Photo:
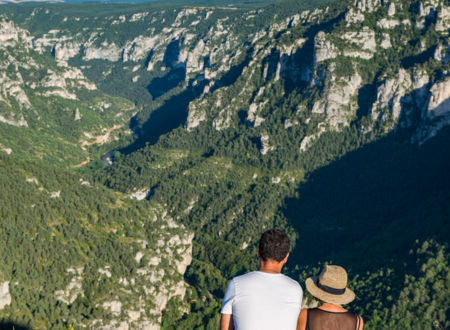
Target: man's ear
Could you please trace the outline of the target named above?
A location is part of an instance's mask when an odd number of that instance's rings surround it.
[[[260,258],[259,248],[258,250],[257,248],[257,257]]]
[[[285,257],[282,261],[282,263],[286,263],[290,253],[288,252]]]

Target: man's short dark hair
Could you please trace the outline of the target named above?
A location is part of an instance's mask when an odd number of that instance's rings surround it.
[[[259,256],[262,260],[266,261],[270,259],[280,262],[285,258],[287,254],[290,250],[290,242],[289,238],[286,233],[276,229],[272,229],[263,233],[260,239],[259,246]]]

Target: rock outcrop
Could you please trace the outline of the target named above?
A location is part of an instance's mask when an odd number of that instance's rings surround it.
[[[314,43],[315,52],[314,53],[314,60],[316,64],[329,59],[335,59],[338,54],[338,50],[337,48],[331,41],[327,40],[327,38],[325,32],[321,31],[320,31],[315,38]]]
[[[9,290],[9,282],[7,281],[0,284],[0,310],[11,304],[11,296]]]
[[[411,29],[413,23],[422,18],[430,20],[435,13],[439,31],[443,31],[442,25],[448,29],[447,12],[449,7],[441,0],[425,1],[420,2],[418,13],[413,13],[411,8],[397,1],[384,2],[379,0],[356,0],[345,14],[343,22],[337,24],[340,28],[319,30],[307,38],[289,36],[290,43],[275,44],[270,38],[277,31],[282,31],[279,35],[295,33],[284,21],[271,25],[270,29],[258,31],[254,36],[252,57],[247,67],[242,71],[242,80],[251,81],[256,72],[261,72],[263,83],[246,90],[247,83],[241,83],[241,89],[233,91],[240,98],[228,96],[232,88],[219,89],[209,96],[209,85],[201,99],[190,103],[186,128],[190,132],[202,122],[207,122],[217,129],[226,129],[233,126],[233,118],[237,117],[238,111],[246,111],[246,123],[257,129],[261,129],[260,152],[265,155],[277,146],[269,143],[270,137],[265,128],[267,124],[267,99],[260,97],[261,91],[272,89],[277,82],[298,84],[307,83],[306,93],[320,93],[320,96],[308,105],[313,118],[323,118],[315,133],[304,137],[300,144],[300,151],[305,152],[324,131],[331,130],[340,131],[362,114],[357,112],[362,105],[375,126],[379,121],[387,132],[397,126],[410,127],[417,125],[415,112],[427,108],[428,97],[430,87],[430,77],[421,67],[410,64],[384,76],[380,74],[374,82],[367,83],[364,71],[378,52],[401,51],[402,47],[397,36],[389,32],[391,29],[404,30]],[[450,55],[448,44],[445,40],[439,43],[434,52],[434,59],[445,64],[449,62]],[[323,18],[324,12],[315,13],[305,12],[292,19],[298,22],[311,24]],[[207,52],[208,42],[201,40],[196,43],[194,53]],[[375,22],[366,21],[366,16],[373,13],[385,13],[385,16]],[[286,129],[299,122],[293,115],[283,122]],[[201,70],[202,62],[187,60],[189,68]],[[302,53],[308,51],[312,41],[312,60],[309,64]],[[429,47],[423,40],[421,49],[424,53]],[[365,100],[374,104],[361,105]],[[375,96],[371,90],[375,84],[376,89]],[[228,98],[227,104],[223,104],[223,100]],[[365,95],[372,92],[370,97]]]
[[[189,110],[187,119],[186,124],[186,130],[191,131],[195,128],[200,125],[200,123],[206,120],[206,114],[202,106],[206,103],[205,102],[201,102],[198,104],[191,102],[189,105]]]
[[[122,50],[114,43],[109,44],[105,41],[99,46],[90,46],[86,47],[84,53],[83,60],[87,61],[95,59],[101,59],[110,61],[114,62],[119,60],[121,58],[121,54]]]
[[[84,295],[82,287],[82,283],[83,279],[82,275],[84,270],[82,266],[78,268],[71,268],[67,269],[67,273],[71,275],[71,280],[68,284],[67,287],[62,290],[58,290],[54,293],[57,299],[68,305],[72,304],[78,296],[82,296]]]
[[[361,11],[364,12],[369,13],[373,12],[381,6],[381,1],[379,0],[355,0],[354,5],[357,8]]]
[[[450,75],[445,80],[435,83],[430,89],[430,95],[428,101],[426,116],[429,118],[434,118],[444,116],[450,114]]]
[[[423,120],[412,138],[412,142],[420,145],[436,135],[443,127],[450,125],[450,76],[447,76],[444,80],[437,82],[431,86],[425,110],[423,114]]]
[[[274,150],[274,146],[271,146],[270,143],[270,138],[268,134],[265,133],[261,135],[260,139],[261,147],[260,151],[262,155],[265,155],[270,151]]]
[[[406,70],[402,69],[399,72],[397,77],[393,78],[389,78],[384,81],[378,88],[377,93],[377,98],[376,102],[372,106],[371,114],[374,120],[380,119],[384,109],[388,110],[394,119],[398,119],[400,115],[402,108],[402,99],[408,92],[412,90],[412,81],[409,73]]]
[[[341,78],[333,82],[327,90],[323,99],[321,99],[314,104],[312,109],[312,113],[319,114],[324,114],[326,117],[326,121],[330,127],[335,130],[339,130],[343,127],[348,125],[350,121],[356,114],[357,105],[354,100],[354,98],[362,84],[362,78],[357,74],[348,78]],[[305,143],[309,144],[311,142],[307,140]]]
[[[375,32],[367,27],[363,27],[360,31],[354,31],[345,33],[341,38],[346,41],[349,45],[353,44],[356,49],[352,50],[344,50],[343,55],[351,57],[358,57],[364,59],[371,59],[376,51]]]
[[[7,154],[10,155],[12,153],[12,149],[7,147],[6,147],[0,143],[0,150],[1,150]]]

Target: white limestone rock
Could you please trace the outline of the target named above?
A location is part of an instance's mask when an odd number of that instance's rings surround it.
[[[375,120],[379,119],[379,117],[383,109],[388,109],[394,119],[398,119],[400,115],[402,108],[402,99],[406,94],[408,92],[412,90],[412,82],[410,74],[404,69],[400,69],[397,76],[393,78],[386,79],[384,83],[379,86],[377,90],[377,98],[372,107],[371,114],[373,119]]]
[[[267,98],[264,102],[260,103],[252,103],[249,107],[248,111],[247,112],[247,120],[252,123],[254,127],[259,127],[264,120],[264,119],[258,116],[257,114],[268,102]]]
[[[448,41],[446,41],[442,43],[439,43],[435,50],[434,55],[434,59],[438,61],[440,61],[444,64],[446,64],[450,62],[450,42]]]
[[[7,305],[10,305],[12,300],[11,297],[9,290],[9,281],[6,281],[0,284],[0,310],[4,309]]]
[[[443,3],[440,10],[437,15],[437,18],[435,26],[436,31],[449,33],[448,32],[450,27],[450,6],[446,6],[445,3]]]
[[[271,183],[273,184],[277,184],[281,182],[281,178],[279,177],[275,177],[271,178]]]
[[[429,83],[430,79],[427,73],[422,70],[414,69],[412,77],[412,83],[413,85],[415,102],[419,109],[423,109],[425,112],[427,105],[429,92],[427,87]]]
[[[142,313],[140,312],[142,311],[127,311],[128,317],[130,320],[134,322],[135,321],[139,320],[139,317],[140,319]]]
[[[344,50],[344,55],[351,57],[359,57],[365,59],[371,59],[376,50],[375,32],[368,27],[364,27],[359,31],[355,31],[347,32],[340,37],[348,43],[356,45],[359,49],[358,51],[352,50]]]
[[[411,21],[408,19],[403,19],[401,22],[401,24],[405,26],[409,26],[411,25]]]
[[[229,106],[227,106],[219,112],[215,119],[214,117],[213,124],[212,122],[214,128],[219,131],[230,127],[231,123],[231,110]]]
[[[144,188],[139,190],[138,190],[128,195],[128,197],[134,199],[139,200],[143,200],[147,198],[151,195],[152,191],[150,188]]]
[[[91,45],[85,43],[85,49],[84,53],[83,60],[88,61],[94,59],[102,59],[107,60],[112,62],[116,62],[120,60],[122,53],[122,49],[118,47],[115,43],[108,44],[106,40],[98,47]]]
[[[27,108],[31,108],[31,103],[28,98],[27,94],[25,92],[22,87],[17,86],[19,85],[14,85],[9,87],[9,92],[8,90],[9,95],[13,97],[22,107]]]
[[[186,67],[187,73],[196,72],[203,70],[204,66],[204,63],[203,59],[206,54],[207,49],[206,46],[205,42],[201,39],[187,57],[186,63]]]
[[[316,64],[326,60],[336,58],[338,54],[338,51],[335,45],[328,41],[325,32],[321,31],[316,35],[314,42],[314,50],[315,48],[314,56],[314,60]]]
[[[80,51],[82,45],[78,42],[72,41],[71,42],[57,43],[54,47],[54,56],[56,61],[59,62],[66,62],[70,59],[78,55]]]
[[[307,150],[312,144],[312,143],[318,136],[314,134],[315,135],[310,135],[303,138],[302,140],[299,148],[301,152],[303,152]]]
[[[20,28],[13,23],[15,22],[10,21],[4,17],[0,15],[0,48],[12,47],[17,46],[19,42],[21,46],[28,47],[32,48],[32,39],[30,36],[29,32],[25,30]]]
[[[7,124],[18,127],[28,127],[28,123],[27,122],[24,118],[22,114],[21,113],[18,117],[20,118],[16,119],[13,117],[16,115],[12,114],[11,113],[9,118],[6,118],[2,115],[0,115],[0,122],[6,123]]]
[[[355,0],[354,5],[357,8],[363,12],[371,13],[372,12],[379,8],[381,5],[381,1],[379,0]]]
[[[135,259],[138,264],[139,264],[142,259],[144,256],[144,254],[140,251],[139,250],[136,254]]]
[[[72,304],[76,299],[79,295],[84,296],[84,293],[82,287],[82,279],[83,267],[75,269],[72,268],[66,270],[68,274],[74,274],[70,282],[64,290],[59,290],[54,293],[57,299],[68,305]]]
[[[176,268],[179,274],[184,274],[188,266],[191,264],[192,260],[192,241],[194,237],[194,234],[190,234],[179,242],[178,244],[180,244],[185,247],[178,251],[182,256],[182,258],[180,261],[176,261]]]
[[[122,304],[120,301],[114,300],[115,301],[104,302],[101,306],[105,309],[109,309],[112,315],[116,316],[120,315],[120,314],[122,310]]]
[[[66,90],[62,90],[58,89],[56,90],[50,90],[43,93],[42,94],[42,95],[47,97],[56,96],[67,99],[72,100],[77,100],[77,95]]]
[[[156,46],[159,39],[159,35],[149,37],[141,36],[137,37],[131,41],[128,41],[125,45],[123,49],[123,53],[122,58],[123,62],[132,61],[136,62],[141,60],[147,57],[149,52]]]
[[[365,18],[364,14],[360,11],[352,7],[347,11],[347,12],[345,16],[346,25],[347,27],[352,25],[353,24],[357,23],[362,22],[366,19]]]
[[[197,8],[185,8],[178,12],[177,17],[176,17],[173,25],[175,26],[179,26],[182,22],[183,18],[188,17],[188,16],[197,14],[198,10]]]
[[[103,268],[99,268],[98,271],[100,274],[104,275],[108,278],[111,278],[112,274],[110,270],[110,266],[106,266]]]
[[[127,322],[125,321],[121,321],[123,322],[113,320],[107,324],[103,326],[99,326],[96,324],[95,323],[95,328],[99,330],[130,330],[130,328]],[[145,328],[143,327],[139,329],[152,329],[159,330],[160,328],[161,327],[153,328]]]
[[[30,183],[34,183],[34,184],[38,185],[39,183],[37,179],[38,178],[32,177],[28,178],[26,178],[26,182]]]
[[[329,124],[332,129],[340,131],[341,126],[346,126],[349,124],[349,120],[354,116],[357,108],[357,105],[354,97],[357,93],[362,84],[362,79],[357,73],[353,76],[349,77],[343,77],[336,81],[330,86],[325,94],[325,98],[319,100],[313,105],[312,112],[318,114],[322,113],[326,115],[326,123]]]
[[[48,89],[40,95],[48,97],[53,96],[57,96],[68,99],[73,100],[77,100],[77,95],[73,91],[69,91],[69,89],[81,89],[96,90],[97,87],[93,83],[88,81],[79,68],[63,68],[62,70],[57,72],[50,70],[48,70],[46,75],[41,84],[41,86]]]
[[[388,49],[392,47],[391,41],[390,39],[390,35],[387,33],[383,33],[382,36],[382,40],[380,44],[380,47],[384,49]]]
[[[268,34],[267,33],[265,30],[261,30],[261,31],[256,32],[252,40],[252,44],[254,44]]]
[[[129,22],[137,22],[141,21],[151,13],[147,12],[143,12],[141,13],[136,13],[131,16],[129,20]]]
[[[206,114],[201,105],[202,105],[200,102],[199,106],[196,102],[191,102],[188,108],[189,108],[187,120],[186,125],[186,130],[189,132],[193,130],[195,128],[200,125],[200,123],[206,120]]]
[[[390,29],[395,28],[395,27],[400,25],[400,23],[398,20],[394,19],[389,19],[383,18],[377,22],[377,26],[380,28],[385,29]]]
[[[447,76],[444,80],[437,82],[430,88],[427,103],[426,110],[423,115],[423,120],[411,140],[411,142],[421,145],[431,138],[437,135],[438,132],[443,128],[450,125],[450,76]]]
[[[394,16],[396,12],[396,8],[394,2],[391,2],[388,7],[388,16],[392,17],[393,16]]]
[[[50,192],[50,197],[53,198],[59,198],[61,193],[61,191],[56,191],[54,192]]]
[[[450,114],[450,76],[449,76],[442,81],[435,83],[430,89],[430,94],[428,102],[427,111],[427,118],[434,118],[439,117]]]
[[[18,66],[18,61],[8,52],[6,52],[8,59],[4,62],[6,64],[0,63],[0,101],[2,101],[8,105],[10,105],[10,98],[12,98],[18,103],[21,108],[25,108],[27,109],[31,108],[31,104],[26,93],[24,89],[24,82]],[[23,125],[13,124],[12,122],[17,122],[17,120],[12,119],[11,124],[15,126],[25,126]],[[12,72],[8,72],[12,66],[13,70]]]
[[[188,207],[182,212],[187,215],[188,214],[189,214],[195,205],[198,201],[198,198],[193,198],[195,199],[192,199],[189,203]]]
[[[419,9],[418,16],[423,18],[428,17],[433,14],[434,14],[436,10],[439,5],[440,0],[423,0],[419,2]]]
[[[4,145],[0,143],[0,150],[1,150],[9,155],[12,153],[12,149],[10,148],[5,147]]]
[[[18,41],[19,39],[20,30],[19,30],[15,27],[14,23],[10,21],[6,21],[5,18],[1,17],[0,20],[0,41],[4,42],[13,41]]]
[[[81,120],[81,116],[80,112],[78,108],[76,108],[74,119],[75,121],[80,120]]]
[[[270,151],[274,150],[274,146],[271,146],[269,140],[270,140],[269,135],[264,133],[264,134],[261,135],[260,140],[261,143],[261,147],[260,151],[262,155],[265,155]]]
[[[294,126],[298,125],[300,123],[296,120],[292,120],[288,118],[288,119],[285,120],[284,125],[285,129],[287,129]]]
[[[47,70],[47,75],[41,85],[42,87],[53,88],[66,88],[66,83],[65,78],[58,73],[54,72],[55,71]]]
[[[156,266],[160,264],[162,259],[160,257],[154,256],[149,259],[149,265],[151,266],[153,266],[151,265]],[[139,264],[140,260],[138,257],[138,253],[136,256],[136,259],[139,259],[139,261],[136,260]],[[140,255],[139,256],[140,258]]]

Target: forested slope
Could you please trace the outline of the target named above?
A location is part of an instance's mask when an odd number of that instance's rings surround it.
[[[67,328],[70,324],[77,328],[83,324],[95,327],[115,327],[125,320],[127,325],[140,318],[140,324],[152,325],[159,322],[160,310],[171,295],[183,295],[185,288],[182,277],[192,249],[190,233],[172,221],[161,206],[153,203],[141,204],[128,197],[90,183],[76,174],[46,165],[20,160],[0,152],[0,198],[2,202],[0,236],[2,256],[0,272],[2,287],[1,304],[3,308],[1,318],[34,328]],[[153,287],[147,287],[150,280]]]

